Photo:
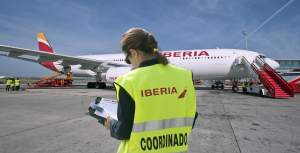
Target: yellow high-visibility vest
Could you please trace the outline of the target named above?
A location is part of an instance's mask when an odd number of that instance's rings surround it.
[[[16,79],[15,82],[15,86],[20,86],[20,80]]]
[[[129,140],[123,140],[118,148],[118,152],[123,153],[163,152],[184,152],[188,150],[188,138],[191,132],[192,126],[196,111],[196,97],[192,79],[192,73],[189,71],[169,64],[165,66],[161,64],[156,64],[151,66],[143,67],[134,70],[116,79],[115,83],[117,98],[119,100],[118,94],[120,87],[124,88],[134,100],[135,104],[135,111],[133,127]]]
[[[7,79],[6,81],[6,85],[10,85],[12,82],[12,80],[11,79]]]

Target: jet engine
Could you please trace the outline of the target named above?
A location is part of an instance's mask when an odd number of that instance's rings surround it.
[[[108,69],[107,70],[106,72],[102,72],[101,75],[101,79],[103,82],[112,83],[120,76],[129,72],[130,70],[131,72],[131,67],[112,67]]]

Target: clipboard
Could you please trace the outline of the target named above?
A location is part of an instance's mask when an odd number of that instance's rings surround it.
[[[119,120],[117,118],[117,108],[118,104],[116,100],[109,99],[101,97],[98,97],[94,100],[96,101],[92,101],[89,106],[89,111],[90,115],[96,118],[99,117],[106,118],[108,116],[115,120]]]

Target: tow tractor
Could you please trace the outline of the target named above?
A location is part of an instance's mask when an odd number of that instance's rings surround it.
[[[259,94],[261,96],[268,96],[268,90],[266,90],[264,86],[262,86],[264,85],[260,83],[256,83],[250,82],[251,83],[245,82],[242,88],[243,93],[255,94]]]

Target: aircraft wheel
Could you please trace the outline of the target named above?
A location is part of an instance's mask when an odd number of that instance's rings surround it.
[[[88,82],[87,84],[87,88],[95,88],[96,84],[96,82]]]
[[[233,92],[237,92],[239,90],[237,86],[233,86],[232,89]]]
[[[264,95],[263,96],[263,91],[261,90],[260,89],[259,94],[262,98]]]
[[[105,89],[106,88],[106,84],[103,82],[98,82],[96,88],[101,89]]]

